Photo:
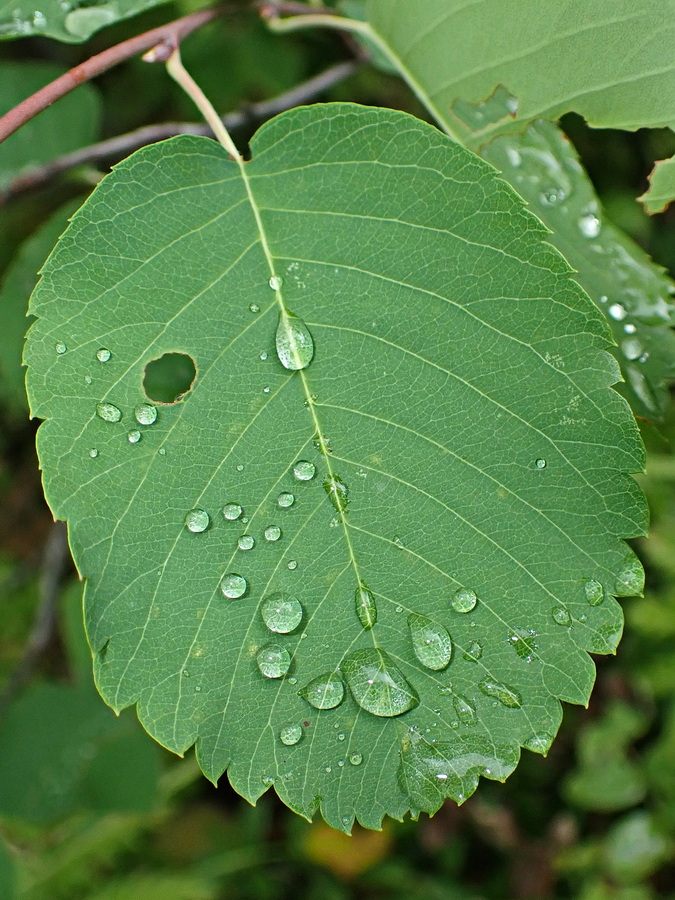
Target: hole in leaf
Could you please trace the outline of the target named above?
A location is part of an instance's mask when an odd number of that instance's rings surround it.
[[[187,354],[172,352],[163,355],[159,358],[148,363],[145,369],[143,381],[143,386],[146,396],[153,401],[169,404],[180,401],[192,388],[196,375],[196,367],[193,359]]]

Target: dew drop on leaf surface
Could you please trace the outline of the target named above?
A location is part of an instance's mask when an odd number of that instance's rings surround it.
[[[478,661],[482,657],[483,649],[481,643],[478,641],[472,641],[463,654],[463,658],[469,661]]]
[[[200,533],[206,530],[210,523],[210,516],[206,511],[198,508],[195,508],[187,513],[185,517],[185,525],[188,530],[194,533]]]
[[[225,597],[232,599],[238,599],[244,594],[248,586],[245,578],[237,573],[227,573],[223,578],[221,582],[221,590]]]
[[[255,538],[251,535],[243,535],[238,538],[237,545],[239,549],[243,551],[247,551],[253,549],[255,542]]]
[[[140,430],[133,430],[128,433],[127,438],[130,443],[134,444],[140,441],[142,436]]]
[[[283,492],[278,495],[277,501],[277,505],[281,508],[289,508],[293,505],[295,501],[295,496],[291,493],[287,492]]]
[[[67,351],[67,347],[65,343],[58,341],[60,342],[56,342],[55,346],[55,350],[57,354],[61,355],[65,353]]]
[[[323,486],[334,508],[340,513],[344,513],[349,503],[349,489],[342,479],[336,475],[329,475],[323,482]]]
[[[498,701],[505,706],[509,708],[520,708],[522,704],[522,700],[519,693],[514,689],[503,683],[491,680],[487,680],[479,683],[479,688],[485,695]]]
[[[264,531],[264,536],[266,541],[271,542],[276,542],[281,538],[282,534],[280,527],[275,525],[272,525],[267,527]]]
[[[467,589],[459,589],[454,594],[451,601],[451,604],[454,610],[459,613],[467,613],[473,610],[477,603],[477,595],[473,590]]]
[[[298,460],[293,467],[293,473],[295,478],[299,481],[309,481],[314,478],[316,471],[316,467],[312,462],[305,460]]]
[[[543,458],[537,458],[535,464],[538,469],[542,469],[546,467],[547,463],[545,459]]]
[[[357,616],[362,626],[367,629],[372,628],[377,619],[377,608],[375,599],[372,592],[362,581],[355,590],[355,608]]]
[[[321,710],[336,708],[344,699],[344,684],[341,678],[334,672],[329,672],[316,677],[297,693],[315,708]]]
[[[571,624],[571,616],[569,610],[563,606],[552,608],[551,612],[553,619],[558,625],[567,626]]]
[[[390,658],[386,652],[378,648],[356,650],[344,658],[341,667],[352,695],[358,704],[365,710],[377,716],[390,717],[398,716],[417,706],[420,700],[416,692]]]
[[[92,458],[94,458],[98,457],[98,450],[95,448],[90,448],[88,452],[89,456]]]
[[[96,409],[96,413],[98,417],[107,422],[116,423],[120,421],[122,417],[122,414],[120,409],[112,403],[104,401],[97,404]]]
[[[243,511],[242,507],[236,503],[228,503],[222,508],[222,513],[225,519],[229,521],[234,521],[240,518]]]
[[[302,727],[297,724],[290,724],[283,727],[279,732],[279,736],[281,743],[287,746],[292,746],[298,743],[302,737]]]
[[[134,414],[137,422],[142,425],[151,425],[157,420],[158,412],[156,407],[147,403],[141,403],[135,407]]]
[[[111,359],[112,355],[111,351],[107,348],[99,348],[96,353],[96,358],[99,362],[103,363],[107,362]]]
[[[261,609],[262,618],[267,628],[275,633],[290,633],[298,627],[303,617],[303,606],[297,598],[284,596],[280,591],[267,597],[263,602]]]
[[[288,672],[291,662],[291,656],[288,650],[284,647],[278,644],[268,644],[257,653],[256,660],[260,672],[266,677],[272,679],[281,678]]]
[[[349,760],[350,764],[354,766],[359,766],[363,761],[363,756],[360,752],[355,752],[349,755]]]
[[[458,718],[461,723],[467,726],[474,726],[477,720],[475,707],[468,699],[459,694],[453,694],[453,705]]]
[[[444,669],[448,666],[452,655],[452,645],[450,636],[446,629],[426,616],[416,613],[411,613],[408,617],[408,624],[414,653],[417,658],[426,668],[437,671]]]
[[[523,743],[523,747],[533,752],[544,755],[548,752],[555,736],[548,734],[535,734],[527,738]]]
[[[604,600],[604,589],[601,583],[592,579],[586,582],[584,588],[587,601],[591,606],[598,606],[602,604]]]
[[[307,368],[313,359],[314,353],[314,344],[312,336],[303,320],[287,311],[280,313],[275,339],[277,356],[282,365],[288,370],[295,371]]]

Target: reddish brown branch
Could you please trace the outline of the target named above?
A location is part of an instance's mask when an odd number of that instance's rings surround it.
[[[223,7],[217,6],[192,13],[167,24],[138,35],[107,49],[76,66],[29,97],[0,118],[0,143],[40,112],[81,84],[92,79],[125,60],[162,44],[177,46],[185,36],[228,11]]]

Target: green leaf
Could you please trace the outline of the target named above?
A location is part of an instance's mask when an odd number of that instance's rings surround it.
[[[16,874],[14,861],[12,857],[11,852],[4,839],[0,838],[0,888],[1,896],[6,900],[15,900],[16,894]]]
[[[452,131],[470,145],[478,146],[497,133],[522,129],[524,123],[539,118],[556,119],[568,111],[576,111],[594,126],[632,129],[675,125],[675,63],[672,52],[672,35],[667,25],[675,14],[675,0],[596,0],[592,5],[579,0],[560,0],[554,7],[539,0],[520,0],[508,3],[498,0],[467,4],[464,0],[427,0],[413,4],[406,0],[368,0],[368,18],[377,36],[389,49],[389,55],[399,70],[411,72],[419,98],[441,120],[452,116]]]
[[[23,171],[42,164],[93,142],[97,138],[100,115],[100,106],[98,94],[90,84],[83,84],[75,91],[65,96],[55,105],[47,108],[0,144],[0,189]],[[64,68],[41,62],[22,63],[2,62],[0,66],[0,82],[3,86],[0,95],[0,115],[4,114],[45,85],[63,74]]]
[[[50,37],[69,43],[80,43],[86,40],[95,32],[106,26],[130,17],[160,4],[167,0],[85,0],[40,0],[39,4],[18,0],[0,0],[0,38],[15,38],[35,35]]]
[[[675,305],[673,301],[675,286],[662,268],[654,264],[644,252],[603,214],[589,179],[583,171],[573,147],[561,131],[553,123],[539,122],[532,125],[521,135],[500,137],[482,149],[482,155],[496,166],[529,203],[531,208],[553,232],[550,239],[577,272],[575,277],[606,315],[617,345],[613,351],[620,365],[625,383],[616,387],[627,399],[636,415],[655,421],[661,421],[671,399],[666,383],[675,376]]]
[[[649,188],[639,199],[644,205],[648,213],[653,214],[663,212],[675,198],[675,157],[657,162],[649,178],[650,184]]]
[[[479,773],[503,779],[517,762],[520,744],[545,753],[561,720],[560,699],[585,704],[595,675],[588,652],[613,652],[621,631],[621,609],[612,597],[641,592],[641,566],[620,539],[645,530],[645,503],[629,473],[643,466],[642,447],[626,403],[609,387],[618,375],[602,316],[575,283],[540,223],[487,164],[421,121],[397,112],[333,103],[286,112],[259,130],[243,172],[208,139],[182,137],[143,149],[115,168],[78,212],[52,255],[32,299],[33,324],[26,351],[31,412],[44,419],[38,442],[47,498],[56,516],[69,520],[71,545],[86,586],[85,612],[99,690],[116,710],[135,703],[145,728],[175,753],[195,745],[201,767],[215,781],[226,768],[233,787],[253,802],[272,784],[291,808],[310,817],[318,807],[333,826],[348,831],[354,818],[377,829],[383,816],[435,808],[456,783],[428,795],[410,783],[404,752],[415,735],[456,759],[469,794]],[[151,360],[178,351],[195,359],[197,379],[181,401],[160,406],[155,423],[141,426],[133,412],[144,402],[143,371]],[[416,612],[448,631],[455,651],[446,669],[429,668],[418,661],[407,621]],[[288,308],[309,329],[315,352],[307,368],[288,369],[276,357],[274,336]],[[293,599],[304,608],[300,625],[285,624]],[[101,402],[120,410],[120,420],[95,413]],[[367,613],[364,617],[360,587],[373,595]],[[264,623],[276,604],[285,617]]]

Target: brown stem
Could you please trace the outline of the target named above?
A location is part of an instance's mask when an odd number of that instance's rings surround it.
[[[84,82],[88,81],[127,59],[163,44],[176,48],[182,39],[190,33],[231,10],[221,6],[217,6],[197,11],[174,21],[136,36],[111,47],[79,64],[26,99],[0,118],[0,143],[40,112]]]

